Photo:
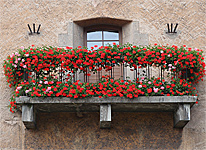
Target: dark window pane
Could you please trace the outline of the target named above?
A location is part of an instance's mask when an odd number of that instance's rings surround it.
[[[102,31],[95,31],[93,32],[87,32],[87,40],[102,40]]]
[[[97,49],[101,46],[102,46],[102,42],[87,42],[87,47],[90,51],[91,47],[93,47],[94,47],[94,49],[96,50]],[[99,46],[97,47],[96,47],[93,46],[95,45]]]
[[[115,31],[103,31],[104,36],[104,40],[119,40],[119,33]]]
[[[105,43],[104,41],[104,46],[108,46],[109,45],[113,46],[113,43],[116,43],[116,45],[119,45],[119,41],[106,41]]]

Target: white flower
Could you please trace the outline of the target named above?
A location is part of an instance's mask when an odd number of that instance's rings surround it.
[[[22,87],[23,86],[20,86],[16,88],[18,89],[16,90],[20,90]]]
[[[170,67],[172,67],[172,64],[167,65]]]
[[[30,90],[26,90],[25,93],[31,92],[30,91]]]

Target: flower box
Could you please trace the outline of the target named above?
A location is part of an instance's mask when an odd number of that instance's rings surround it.
[[[26,96],[16,97],[16,103],[22,111],[22,120],[26,128],[36,128],[36,113],[39,112],[100,112],[100,128],[110,128],[111,124],[111,111],[114,112],[174,112],[174,128],[183,128],[190,120],[190,108],[194,105],[197,100],[197,96],[140,96],[137,98],[131,99],[120,97],[109,97],[105,98],[91,97],[80,99],[73,99],[64,97],[58,98],[60,97],[49,97],[45,98],[37,97],[32,98]]]
[[[197,95],[196,88],[192,85],[204,79],[205,73],[205,64],[202,50],[176,46],[161,46],[156,44],[153,46],[140,47],[127,44],[125,45],[102,46],[95,50],[90,50],[86,48],[79,47],[73,49],[69,47],[64,48],[46,47],[33,47],[26,48],[22,47],[19,51],[10,55],[3,63],[4,72],[10,87],[15,89],[12,97],[10,100],[10,111],[15,113],[17,106],[21,106],[22,112],[22,120],[27,128],[34,128],[36,124],[35,120],[36,116],[36,112],[77,112],[100,111],[100,128],[109,128],[111,125],[111,111],[135,112],[144,111],[154,112],[155,111],[161,111],[174,112],[174,127],[179,128],[183,128],[190,119],[190,108],[197,100]],[[88,80],[92,78],[91,73],[97,74],[98,78],[97,82],[93,83]],[[120,75],[114,75],[116,66],[121,66]],[[110,75],[102,75],[105,70]]]

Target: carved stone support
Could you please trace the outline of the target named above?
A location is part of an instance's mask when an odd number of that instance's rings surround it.
[[[30,128],[35,128],[36,126],[36,117],[34,109],[34,105],[22,105],[22,120],[25,126],[25,127],[29,129]]]
[[[183,128],[190,120],[190,104],[179,104],[179,105],[177,109],[174,113],[174,127],[177,128]]]
[[[100,107],[100,128],[110,128],[111,126],[111,104],[101,104]]]

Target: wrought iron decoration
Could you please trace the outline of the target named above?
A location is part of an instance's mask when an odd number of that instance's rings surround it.
[[[40,30],[41,25],[40,23],[36,32],[35,29],[35,24],[33,24],[33,33],[32,31],[30,25],[28,23],[28,27],[30,31],[29,35],[32,35],[34,33],[39,34],[40,34],[39,30]]]
[[[168,32],[165,33],[178,33],[176,31],[178,24],[177,22],[175,26],[173,31],[173,24],[172,22],[170,27],[169,23],[167,23]],[[171,31],[170,29],[171,27]]]

